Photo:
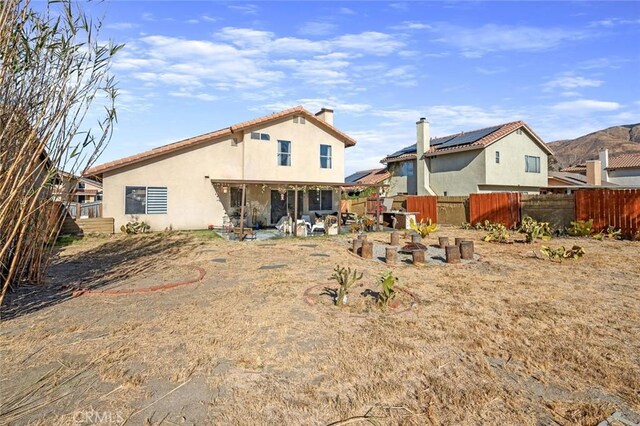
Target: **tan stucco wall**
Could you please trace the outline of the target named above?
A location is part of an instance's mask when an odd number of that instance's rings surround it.
[[[176,229],[202,229],[211,224],[220,227],[230,201],[230,191],[223,193],[221,188],[212,186],[210,179],[278,180],[285,181],[342,182],[344,178],[344,144],[308,121],[304,124],[294,124],[291,118],[276,124],[253,130],[271,134],[271,141],[252,140],[249,133],[244,134],[244,141],[234,145],[230,139],[150,160],[105,173],[103,177],[103,217],[114,217],[116,231],[124,224],[131,220],[131,216],[124,213],[125,186],[167,186],[168,196],[167,214],[152,214],[138,215],[139,219],[151,224],[152,230],[163,230],[169,227]],[[248,202],[247,217],[251,217],[253,206],[257,208],[263,221],[268,223],[270,214],[270,190],[255,186],[249,187],[247,197]],[[292,167],[277,166],[277,139],[289,140],[292,144]],[[332,169],[320,169],[320,143],[332,145]],[[242,157],[243,150],[246,157],[243,177]],[[338,196],[334,194],[334,210],[337,210]]]
[[[513,188],[523,187],[522,191],[538,193],[537,188],[548,186],[548,155],[524,130],[520,134],[513,132],[488,147],[484,150],[486,165],[486,179],[484,183],[489,186],[505,186]],[[540,173],[525,173],[525,155],[540,157]],[[495,152],[500,151],[500,164],[495,163]]]
[[[443,196],[443,195],[454,196],[461,196],[470,194],[478,191],[478,184],[483,182],[485,178],[485,157],[482,150],[473,150],[432,157],[427,159],[428,165],[430,172],[430,182],[432,190],[438,195]]]
[[[244,136],[245,150],[245,180],[273,180],[294,181],[327,182],[335,183],[344,181],[344,162],[345,148],[343,143],[308,121],[304,124],[297,124],[290,118],[267,126],[258,128],[253,131],[270,134],[270,141],[252,140],[249,133]],[[291,141],[291,166],[278,166],[277,161],[278,139]],[[332,169],[320,169],[320,144],[332,145]]]

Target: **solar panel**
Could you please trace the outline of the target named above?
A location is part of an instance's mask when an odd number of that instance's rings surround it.
[[[489,128],[473,131],[455,136],[454,138],[444,143],[439,146],[440,149],[454,147],[469,144],[475,142],[480,139],[492,133],[503,126],[495,126]]]
[[[371,173],[370,171],[365,171],[367,172],[357,172],[347,177],[345,180],[346,183],[354,183],[356,182],[363,177],[364,177]]]
[[[394,157],[402,155],[408,153],[416,152],[416,144],[413,144],[413,145],[406,147],[400,150],[393,153],[394,154],[389,155],[389,157]]]
[[[438,138],[431,139],[430,144],[432,146],[437,146],[447,142],[452,139],[456,137],[456,135],[449,135],[451,136],[447,136]]]

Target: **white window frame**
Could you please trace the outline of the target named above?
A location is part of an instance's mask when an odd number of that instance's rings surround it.
[[[168,187],[164,186],[133,185],[125,185],[124,190],[123,198],[124,208],[125,215],[151,214],[155,215],[162,214],[168,214]],[[145,209],[145,213],[127,213],[127,188],[145,188],[145,203],[144,205]],[[149,212],[149,188],[153,188],[164,189],[167,194],[166,198],[166,202],[164,211],[160,212]]]
[[[525,155],[525,172],[528,173],[541,173],[541,162],[540,157],[535,156]],[[534,165],[533,170],[530,170],[529,163],[529,159],[534,159]]]
[[[293,122],[297,124],[305,124],[306,122],[306,121],[305,117],[301,116],[293,116]]]
[[[278,166],[287,167],[291,167],[291,166],[292,158],[291,160],[292,152],[292,142],[287,140],[278,140],[277,153],[277,162]],[[280,150],[282,142],[284,142],[288,143],[289,151],[287,152],[283,152]],[[281,159],[282,154],[283,155],[287,155],[288,160],[286,164],[282,164]]]
[[[320,144],[320,168],[325,169],[332,169],[332,145],[322,144]],[[327,146],[328,150],[328,155],[322,155],[322,148]],[[327,159],[327,167],[323,167],[323,166],[322,162],[323,158]]]

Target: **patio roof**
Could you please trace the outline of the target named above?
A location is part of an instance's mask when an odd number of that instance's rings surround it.
[[[249,185],[285,186],[319,187],[323,186],[327,187],[346,188],[378,187],[383,187],[390,186],[387,184],[375,183],[371,184],[357,183],[333,182],[312,182],[290,181],[276,181],[254,180],[230,179],[210,179],[212,184],[240,185],[244,184]]]

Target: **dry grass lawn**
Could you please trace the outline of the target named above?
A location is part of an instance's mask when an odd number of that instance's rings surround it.
[[[348,252],[350,236],[307,238],[244,243],[207,239],[183,233],[87,240],[62,248],[54,261],[48,289],[23,289],[4,306],[0,332],[0,358],[2,365],[0,423],[41,425],[64,424],[140,424],[326,425],[350,419],[363,425],[366,416],[380,424],[594,425],[619,410],[630,420],[640,422],[640,242],[553,239],[551,245],[583,244],[587,254],[580,260],[555,263],[534,256],[540,245],[480,243],[482,232],[443,228],[428,239],[443,235],[473,238],[482,261],[467,265],[394,266],[355,257]],[[327,280],[337,263],[364,271],[363,288],[375,288],[376,277],[390,269],[420,300],[409,311],[397,314],[376,309],[358,314],[324,304],[308,305],[302,295],[308,287],[332,283]],[[203,281],[166,291],[126,295],[85,294],[75,298],[67,297],[75,288],[135,289],[197,277],[194,265],[206,269]],[[378,232],[372,239],[386,243],[389,235]],[[258,269],[272,264],[287,265],[277,269]]]

